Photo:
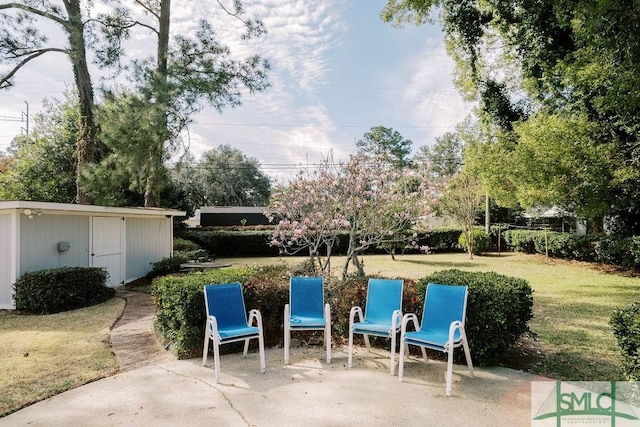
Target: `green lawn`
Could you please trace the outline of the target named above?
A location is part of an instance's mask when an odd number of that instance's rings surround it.
[[[511,366],[525,368],[529,371],[561,380],[623,380],[618,368],[619,351],[608,323],[613,310],[640,299],[640,278],[619,274],[609,273],[595,265],[561,261],[534,255],[504,253],[487,256],[477,256],[470,260],[466,254],[437,254],[396,256],[396,262],[388,256],[364,256],[366,274],[418,279],[436,271],[453,268],[471,271],[493,271],[502,274],[526,279],[534,290],[534,317],[530,323],[532,336],[522,341],[521,346],[508,353],[504,363]],[[236,265],[260,265],[274,263],[274,258],[256,258],[252,259],[229,259],[219,260]],[[332,274],[340,274],[344,257],[336,257],[332,259]],[[300,262],[300,258],[285,257],[278,260],[289,263]]]
[[[112,375],[118,371],[118,364],[109,344],[110,329],[123,312],[125,301],[121,298],[114,298],[106,302],[95,306],[60,313],[45,315],[23,315],[10,311],[0,311],[0,393],[0,417],[22,407],[86,383]]]

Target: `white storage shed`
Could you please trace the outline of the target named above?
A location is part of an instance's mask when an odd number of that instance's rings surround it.
[[[114,287],[145,276],[152,268],[151,263],[172,255],[173,229],[173,217],[186,215],[183,211],[155,208],[129,208],[26,201],[1,201],[0,206],[0,309],[14,309],[13,284],[23,273],[61,267],[104,267],[109,274],[108,286]]]

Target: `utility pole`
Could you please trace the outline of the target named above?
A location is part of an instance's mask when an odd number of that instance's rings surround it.
[[[485,196],[485,232],[490,235],[490,199],[488,193]]]
[[[24,101],[26,105],[26,114],[25,112],[21,112],[21,121],[25,122],[25,117],[26,119],[26,125],[25,127],[21,127],[21,130],[25,132],[26,135],[30,134],[29,133],[29,105],[27,101]]]

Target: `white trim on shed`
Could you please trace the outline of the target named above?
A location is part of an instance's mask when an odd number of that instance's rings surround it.
[[[62,267],[77,267],[100,266],[107,268],[110,274],[109,286],[117,286],[142,277],[151,270],[151,263],[172,255],[173,229],[172,217],[186,215],[183,211],[155,208],[129,208],[26,201],[0,201],[0,309],[14,309],[13,284],[25,272]]]

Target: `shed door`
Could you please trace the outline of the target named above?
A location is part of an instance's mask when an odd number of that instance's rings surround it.
[[[112,217],[94,217],[92,224],[92,266],[105,268],[109,274],[108,285],[113,287],[124,283],[124,218]]]

